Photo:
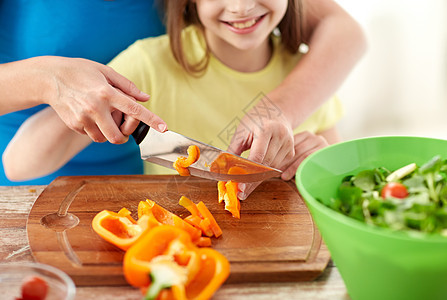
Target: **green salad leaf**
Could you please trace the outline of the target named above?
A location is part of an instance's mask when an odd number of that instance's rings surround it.
[[[321,202],[331,208],[350,217],[366,223],[394,230],[408,230],[429,233],[436,233],[447,236],[447,160],[443,160],[440,156],[436,156],[419,167],[413,163],[392,172],[383,167],[363,171],[345,177],[340,184],[336,198],[327,199]]]

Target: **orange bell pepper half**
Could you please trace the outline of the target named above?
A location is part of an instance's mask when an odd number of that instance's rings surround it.
[[[173,164],[173,166],[181,176],[189,176],[190,174],[189,170],[187,168],[198,160],[200,156],[200,150],[197,145],[192,145],[187,148],[188,157],[180,156],[179,156]]]
[[[171,299],[210,299],[215,292],[226,280],[230,272],[230,266],[228,260],[221,254],[212,248],[198,248],[192,243],[190,235],[185,231],[177,227],[168,225],[162,225],[144,233],[140,240],[127,251],[124,257],[123,267],[126,280],[133,286],[143,288],[148,287],[145,299],[156,299],[163,294],[162,298]]]
[[[211,248],[201,248],[197,251],[201,261],[201,267],[199,271],[199,275],[194,278],[187,287],[186,292],[187,299],[203,300],[211,298],[215,292],[225,281],[228,277],[230,272],[230,265],[227,259],[219,252]]]
[[[154,218],[147,216],[136,221],[130,216],[130,212],[125,208],[116,213],[108,210],[104,210],[95,215],[92,221],[92,228],[97,234],[110,243],[125,251],[129,248],[136,242],[143,232],[158,225]]]
[[[194,242],[198,241],[202,234],[200,229],[196,228],[178,216],[157,204],[153,201],[148,199],[145,201],[140,201],[138,207],[138,214],[139,218],[145,215],[149,215],[154,217],[160,224],[169,225],[181,228],[190,234],[191,238]]]

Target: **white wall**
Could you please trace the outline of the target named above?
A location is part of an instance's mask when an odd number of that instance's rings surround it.
[[[345,105],[346,114],[339,127],[344,139],[348,139],[379,135],[411,135],[447,138],[447,76],[447,0],[335,0],[356,18],[363,27],[368,38],[369,50],[347,79],[338,93]]]

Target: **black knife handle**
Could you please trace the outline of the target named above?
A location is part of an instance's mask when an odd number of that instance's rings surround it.
[[[138,146],[141,143],[146,136],[150,128],[151,127],[142,122],[141,121],[135,130],[132,134],[132,135],[134,139]]]
[[[131,135],[132,135],[137,145],[138,145],[143,141],[147,134],[150,128],[150,126],[140,121],[137,127]],[[124,116],[124,114],[120,124],[121,125],[125,122]]]

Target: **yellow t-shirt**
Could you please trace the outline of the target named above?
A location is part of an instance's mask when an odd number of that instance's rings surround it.
[[[278,37],[272,37],[274,51],[268,65],[260,71],[249,73],[239,72],[229,68],[212,55],[205,73],[200,77],[195,77],[188,74],[175,60],[170,49],[168,35],[155,38],[149,38],[137,41],[127,49],[118,55],[109,65],[118,72],[135,83],[138,88],[152,96],[145,106],[165,120],[169,129],[222,149],[227,149],[231,140],[231,136],[239,122],[249,109],[258,101],[268,101],[264,96],[278,86],[296,65],[303,54],[291,54],[282,48]],[[308,131],[316,133],[333,127],[342,115],[341,103],[334,97],[321,106],[317,111],[295,130],[295,132]],[[200,59],[205,53],[204,40],[200,30],[193,25],[184,30],[182,37],[184,48],[191,59]],[[149,174],[176,173],[166,168],[147,163],[145,167],[145,173]],[[280,111],[274,109],[269,111],[272,115]]]

